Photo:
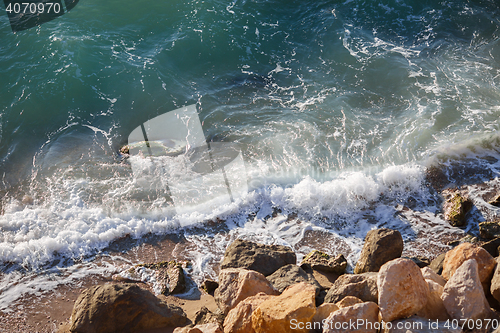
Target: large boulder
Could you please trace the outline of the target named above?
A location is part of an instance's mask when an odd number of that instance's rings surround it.
[[[400,258],[391,261],[383,265],[379,271],[377,283],[378,289],[378,302],[382,319],[386,322],[407,317],[413,315],[424,307],[426,303],[430,293],[428,284],[423,277],[420,269],[412,260]]]
[[[315,299],[315,288],[311,285],[307,283],[300,283],[286,289],[281,295],[265,301],[259,305],[252,315],[252,327],[256,333],[290,333],[294,332],[299,333],[305,333],[309,331],[306,327],[311,321],[316,312]]]
[[[426,303],[424,307],[416,313],[417,316],[429,319],[444,321],[450,319],[446,309],[441,298],[444,288],[443,286],[439,284],[432,280],[425,280],[428,284],[430,292]]]
[[[401,257],[404,245],[402,237],[399,231],[383,228],[369,231],[366,236],[364,245],[359,259],[354,270],[354,273],[358,274],[366,272],[378,272],[381,266],[388,261]]]
[[[385,325],[383,330],[379,331],[382,333],[462,333],[461,325],[453,324],[450,322],[435,320],[429,321],[428,319],[415,316],[409,318],[396,320],[390,323],[392,325]],[[458,326],[458,328],[452,328]]]
[[[222,269],[219,275],[219,285],[214,294],[215,300],[220,310],[225,314],[226,314],[240,302],[248,297],[256,295],[261,292],[270,295],[278,295],[279,293],[265,277],[265,276],[258,272],[241,268]]]
[[[284,266],[280,268],[272,274],[266,277],[279,292],[283,292],[286,288],[290,286],[301,282],[305,282],[313,285],[316,289],[316,295],[318,295],[321,287],[315,279],[313,275],[305,272],[302,268],[298,266],[293,264],[289,264]]]
[[[500,237],[500,219],[499,219],[495,221],[491,221],[483,222],[479,223],[479,228],[480,236],[483,238],[488,239],[492,239]]]
[[[347,266],[347,261],[343,255],[341,254],[335,257],[332,257],[325,253],[315,250],[304,257],[300,265],[304,270],[310,269],[332,273],[339,275],[344,274]]]
[[[490,290],[492,295],[496,300],[500,302],[500,266],[498,263],[500,260],[500,256],[498,259],[497,257],[497,265],[491,281],[491,285]]]
[[[221,265],[221,269],[234,268],[243,268],[259,272],[266,276],[271,274],[281,267],[290,264],[296,264],[296,256],[292,249],[286,246],[274,245],[265,245],[248,241],[237,239],[227,248]]]
[[[363,303],[357,304],[344,308],[340,309],[330,314],[330,315],[326,320],[325,325],[323,329],[323,333],[337,333],[352,332],[375,333],[378,331],[379,324],[378,319],[379,313],[379,309],[376,303],[372,302],[367,302]]]
[[[260,293],[256,295],[249,297],[242,301],[234,308],[230,310],[224,321],[224,333],[253,333],[252,322],[251,317],[253,312],[260,304],[269,299],[276,296],[267,295],[263,293]]]
[[[183,326],[187,320],[187,316],[181,308],[167,303],[145,290],[134,284],[108,284],[91,287],[82,292],[75,303],[71,317],[71,324],[70,331],[76,333],[95,333],[134,332],[148,329]]]
[[[474,320],[487,318],[491,313],[489,305],[487,301],[480,281],[478,265],[475,259],[469,259],[464,262],[454,273],[445,286],[441,297],[448,313],[452,319],[470,319]]]
[[[453,249],[447,252],[443,264],[443,270],[442,275],[447,281],[451,278],[455,272],[466,260],[475,259],[477,263],[479,276],[481,282],[487,289],[487,285],[493,273],[496,263],[495,259],[485,250],[482,248],[469,243],[462,243]]]
[[[376,303],[378,300],[377,278],[378,274],[374,272],[367,272],[369,273],[357,274],[344,274],[338,278],[328,292],[325,298],[325,302],[330,303],[337,303],[345,297],[348,296],[354,296],[366,302],[371,301]]]

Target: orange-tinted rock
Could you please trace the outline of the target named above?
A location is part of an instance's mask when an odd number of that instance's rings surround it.
[[[222,329],[220,327],[217,323],[206,323],[208,324],[204,324],[193,326],[195,327],[189,327],[177,328],[172,332],[175,333],[223,333]]]
[[[400,258],[391,261],[383,265],[379,271],[377,283],[378,285],[379,306],[382,319],[386,322],[407,317],[413,315],[424,307],[430,294],[429,287],[422,275],[420,268],[411,260]]]
[[[346,296],[340,301],[336,303],[339,309],[354,305],[359,303],[363,303],[364,302],[360,299],[356,297],[352,296]]]
[[[323,303],[323,304],[318,307],[317,306],[316,312],[312,320],[313,323],[321,323],[330,316],[331,313],[338,310],[339,308],[338,306],[332,303]]]
[[[442,292],[443,294],[444,287],[432,280],[426,280],[429,286],[430,293],[426,304],[421,310],[416,313],[417,316],[429,319],[437,319],[443,321],[450,319],[446,309],[441,298]]]
[[[242,301],[234,308],[229,312],[224,321],[224,333],[253,333],[252,323],[251,318],[253,311],[263,302],[271,298],[276,296],[267,295],[263,293],[260,293],[256,295],[249,297]]]
[[[487,318],[490,314],[490,309],[483,290],[479,276],[479,271],[477,263],[474,259],[469,259],[462,264],[455,272],[445,286],[441,297],[444,305],[449,315],[454,319],[470,319],[474,320]]]
[[[449,280],[457,269],[467,260],[472,259],[477,261],[479,278],[482,284],[486,285],[491,278],[497,261],[485,250],[481,247],[475,246],[469,243],[462,243],[453,249],[447,252],[443,264],[443,269],[442,276],[447,280]]]
[[[440,275],[435,272],[435,271],[428,267],[425,267],[421,269],[422,274],[425,280],[426,279],[431,280],[435,282],[444,287],[445,283],[446,285],[446,280]]]
[[[214,294],[215,299],[218,306],[225,315],[240,302],[248,297],[253,296],[261,292],[270,295],[278,295],[279,293],[261,273],[241,268],[232,268],[222,270],[219,275],[219,285]]]
[[[305,326],[312,323],[312,319],[316,312],[315,299],[315,288],[311,285],[307,283],[299,283],[288,288],[279,296],[272,298],[261,303],[252,315],[252,327],[256,333],[290,333],[294,332],[299,333],[305,333],[309,331]]]
[[[330,314],[325,323],[323,333],[343,333],[347,332],[366,333],[377,333],[379,309],[376,303],[372,302],[366,302],[357,304],[344,308],[338,310]]]

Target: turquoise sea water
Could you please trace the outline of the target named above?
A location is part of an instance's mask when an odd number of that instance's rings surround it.
[[[500,9],[496,1],[211,1],[111,1],[81,0],[73,10],[49,23],[13,34],[6,13],[0,16],[0,189],[2,214],[0,218],[0,260],[10,269],[12,264],[35,271],[61,257],[74,259],[98,253],[113,241],[127,235],[137,238],[149,233],[164,234],[219,218],[226,221],[232,237],[243,236],[263,241],[294,245],[304,241],[304,230],[321,230],[339,237],[351,245],[353,261],[365,232],[379,224],[406,230],[405,237],[411,241],[420,230],[408,219],[394,218],[393,207],[415,199],[420,210],[440,226],[435,233],[451,232],[437,215],[439,200],[424,184],[424,167],[445,164],[458,184],[497,176],[500,165]],[[246,170],[236,177],[247,181],[247,194],[219,209],[203,209],[184,214],[175,211],[167,189],[144,187],[133,173],[130,160],[117,153],[132,131],[149,120],[173,110],[195,103],[206,141],[238,144]],[[285,217],[297,212],[307,225],[292,224]],[[281,211],[283,219],[267,221],[274,211]],[[464,165],[470,165],[472,172],[463,173]],[[216,195],[209,187],[204,196]],[[9,290],[9,283],[4,282],[1,290]],[[206,258],[199,258],[201,271]]]

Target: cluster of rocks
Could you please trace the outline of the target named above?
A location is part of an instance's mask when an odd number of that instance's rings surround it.
[[[134,284],[119,283],[93,287],[84,291],[76,301],[71,320],[70,332],[138,332],[142,330],[169,326],[176,327],[174,333],[199,333],[322,332],[326,333],[337,332],[462,332],[462,324],[470,332],[493,332],[500,320],[496,312],[500,307],[500,266],[497,267],[499,238],[481,247],[470,243],[463,243],[430,262],[419,258],[401,258],[404,244],[400,232],[388,229],[378,229],[368,232],[361,255],[352,274],[346,273],[347,262],[342,255],[334,257],[314,250],[297,265],[296,253],[286,246],[264,245],[238,239],[226,249],[217,283],[207,279],[202,287],[214,296],[219,311],[212,312],[205,308],[200,309],[194,321],[190,324],[184,311]],[[171,270],[179,265],[167,264],[155,268],[167,267]]]

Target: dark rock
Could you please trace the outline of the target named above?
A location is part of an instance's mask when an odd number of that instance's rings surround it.
[[[435,273],[440,274],[442,273],[443,269],[443,263],[445,259],[446,253],[443,253],[439,255],[433,260],[432,260],[429,266]]]
[[[175,261],[171,261],[167,262],[162,262],[150,264],[145,264],[137,265],[147,268],[151,269],[156,270],[156,277],[161,289],[161,293],[165,295],[181,293],[185,291],[186,287],[186,282],[182,264]]]
[[[359,259],[354,270],[356,274],[367,272],[377,272],[383,264],[389,261],[400,257],[403,250],[403,240],[400,231],[383,228],[369,231],[366,236],[364,245]]]
[[[306,270],[307,269],[312,269],[325,272],[334,273],[339,275],[344,274],[347,266],[347,261],[344,256],[340,254],[334,258],[320,251],[314,250],[304,257],[301,263],[301,267]]]
[[[215,291],[218,287],[219,286],[218,282],[215,281],[210,279],[207,279],[202,283],[201,287],[204,291],[213,296]]]
[[[211,311],[207,308],[204,305],[201,309],[196,312],[194,321],[194,325],[200,325],[215,322],[213,323],[217,323],[222,327],[224,320],[224,315],[220,310],[220,309],[215,313]]]
[[[500,207],[500,194],[496,195],[493,199],[488,202],[490,204],[497,207]]]
[[[444,216],[447,221],[453,226],[457,227],[461,227],[465,226],[466,222],[466,214],[472,209],[473,205],[472,201],[469,198],[458,191],[449,189],[443,191],[443,196],[445,197],[445,201],[443,205]]]
[[[232,268],[243,268],[259,272],[266,276],[270,275],[281,267],[290,264],[296,264],[296,256],[292,249],[286,246],[274,245],[266,245],[238,239],[227,248],[221,265],[221,269]]]
[[[324,290],[329,290],[332,286],[334,282],[338,279],[339,275],[334,273],[330,273],[322,271],[312,270],[305,270],[307,274],[308,273],[313,275],[313,276],[320,285],[323,291]]]
[[[500,238],[496,238],[494,239],[489,241],[482,244],[481,247],[483,247],[492,257],[496,257],[499,255],[498,248],[500,245]]]
[[[302,282],[308,283],[312,285],[316,288],[316,295],[318,295],[321,289],[321,287],[312,274],[306,273],[302,268],[298,266],[293,264],[289,264],[280,268],[272,274],[267,277],[267,278],[276,289],[281,293],[289,286]]]
[[[479,228],[480,236],[483,238],[488,239],[492,239],[500,237],[500,219],[494,221],[486,222],[479,223]]]
[[[99,333],[130,332],[165,327],[176,327],[183,326],[188,320],[183,310],[156,297],[150,292],[141,288],[134,284],[107,284],[91,287],[82,292],[75,303],[71,317],[70,332],[87,333]]]
[[[344,274],[338,278],[328,292],[325,298],[325,303],[336,303],[347,296],[354,296],[366,302],[370,301],[378,303],[378,298],[377,279],[378,273],[372,272],[366,272],[368,273],[356,274]]]
[[[430,265],[431,261],[427,258],[422,256],[418,256],[414,257],[403,257],[409,259],[416,263],[419,268],[422,268]]]

